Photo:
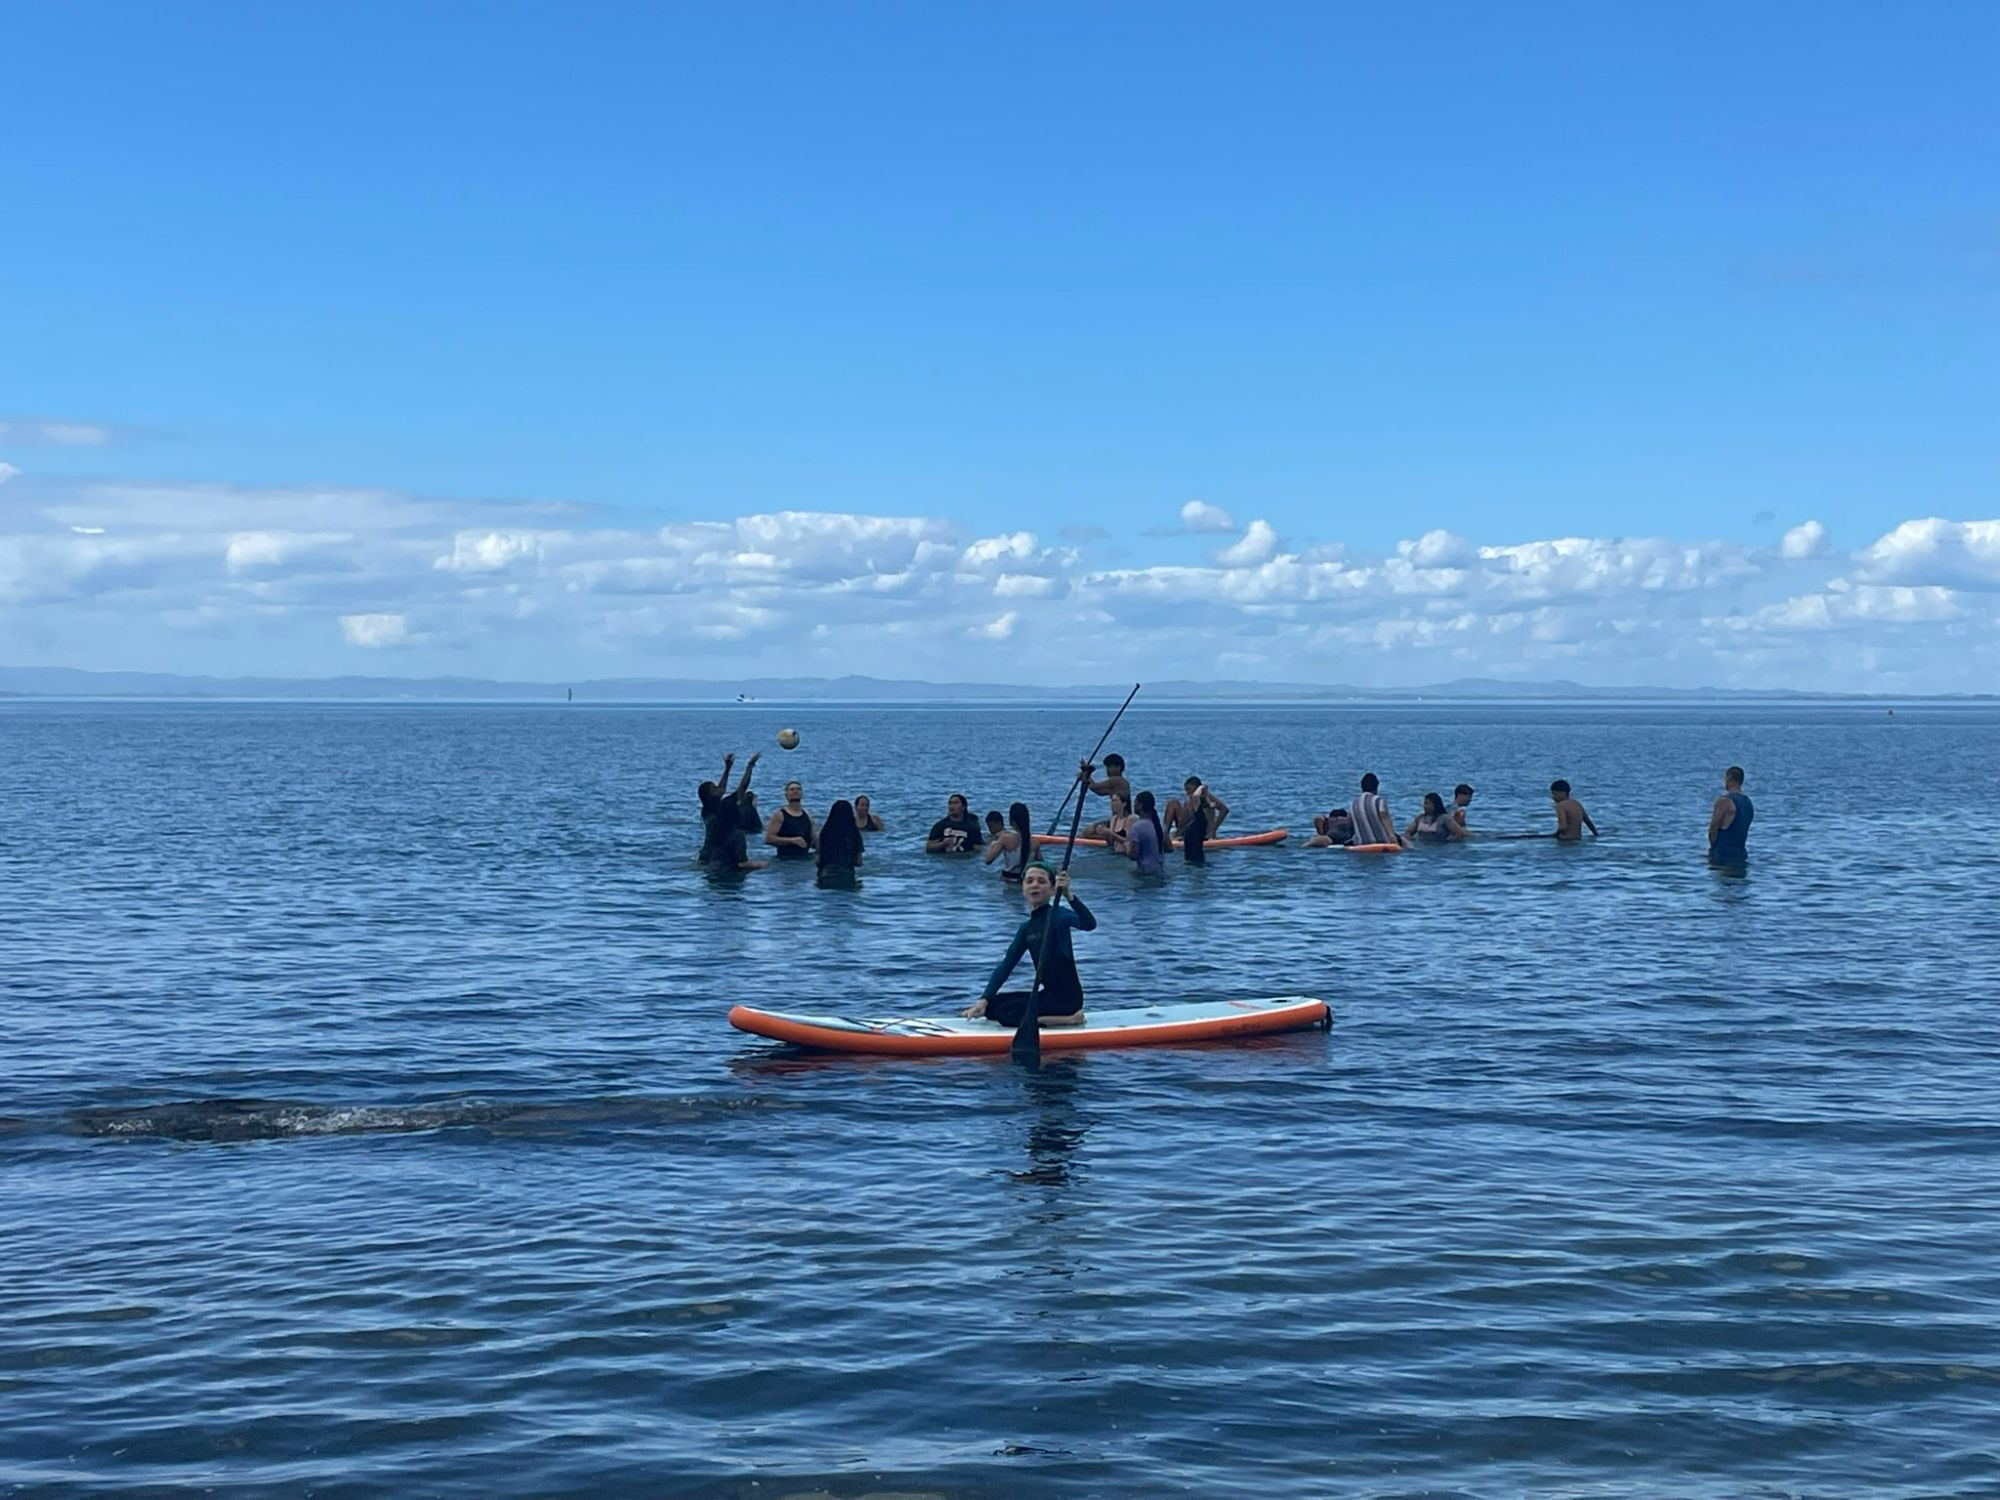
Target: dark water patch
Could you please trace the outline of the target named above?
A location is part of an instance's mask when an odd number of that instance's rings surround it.
[[[406,1106],[379,1104],[332,1105],[300,1100],[201,1099],[140,1106],[77,1110],[64,1119],[64,1131],[82,1136],[138,1140],[237,1142],[323,1136],[477,1129],[492,1133],[561,1137],[572,1133],[709,1123],[752,1112],[789,1108],[785,1100],[744,1096],[685,1096],[669,1098],[624,1097],[559,1103],[466,1101]]]

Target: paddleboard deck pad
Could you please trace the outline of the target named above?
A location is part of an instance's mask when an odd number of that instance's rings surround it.
[[[1302,996],[1170,1003],[1144,1007],[1088,1011],[1084,1025],[1041,1028],[1040,1043],[1043,1052],[1223,1041],[1329,1025],[1330,1011],[1324,1000]],[[822,1014],[784,1013],[738,1004],[727,1014],[730,1025],[748,1033],[804,1047],[854,1053],[907,1056],[966,1056],[1006,1054],[1011,1045],[1014,1030],[983,1019],[932,1017],[853,1018]]]
[[[1283,842],[1288,836],[1288,829],[1276,828],[1261,833],[1204,840],[1204,849],[1219,849],[1273,845]],[[1067,844],[1067,836],[1056,834],[1034,834],[1033,838],[1037,848]],[[1109,844],[1104,840],[1080,837],[1076,841],[1078,848],[1106,848]],[[1181,846],[1179,840],[1171,841],[1171,850],[1179,850]]]

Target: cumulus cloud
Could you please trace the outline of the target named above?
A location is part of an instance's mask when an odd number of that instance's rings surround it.
[[[1827,549],[1827,532],[1823,524],[1816,520],[1809,520],[1785,532],[1779,548],[1783,558],[1794,560],[1808,559],[1823,555]]]
[[[1224,533],[1236,531],[1237,526],[1228,510],[1195,499],[1186,503],[1179,509],[1181,527],[1188,532],[1201,533]]]
[[[1266,520],[1257,519],[1252,521],[1239,540],[1217,552],[1216,561],[1225,568],[1254,567],[1269,561],[1278,550],[1278,537]]]
[[[434,566],[443,570],[468,573],[496,572],[522,561],[538,560],[542,555],[543,541],[540,535],[529,532],[486,531],[482,532],[460,532],[454,537],[452,552],[437,559]]]
[[[2000,590],[2000,520],[1954,522],[1934,517],[1903,522],[1859,555],[1861,576],[1871,582],[1942,586],[1978,590]]]
[[[344,639],[350,645],[365,648],[381,648],[405,643],[411,638],[404,615],[389,613],[363,613],[339,616],[339,622]]]
[[[110,486],[57,480],[0,490],[0,639],[52,641],[73,660],[121,631],[133,654],[99,662],[200,671],[343,671],[343,650],[395,648],[400,669],[519,676],[531,659],[548,675],[726,675],[747,668],[933,676],[991,674],[984,652],[1031,622],[1074,643],[1052,669],[1069,679],[1112,680],[1140,661],[1165,675],[1232,675],[1335,682],[1420,682],[1459,676],[1570,676],[1600,682],[1925,688],[1985,686],[2000,658],[2000,522],[1922,519],[1894,528],[1862,553],[1836,557],[1820,537],[1780,547],[1676,537],[1477,537],[1425,530],[1385,551],[1286,544],[1261,517],[1194,563],[1148,557],[1138,537],[1107,566],[1020,529],[985,534],[944,518],[791,510],[640,526],[569,507],[448,501],[370,490],[241,490],[220,486]]]

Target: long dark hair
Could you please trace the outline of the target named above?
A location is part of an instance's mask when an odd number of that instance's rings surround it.
[[[1134,812],[1147,818],[1155,830],[1160,849],[1164,852],[1168,846],[1163,826],[1157,812],[1156,798],[1151,790],[1143,790],[1137,793],[1132,805]]]
[[[1423,800],[1423,810],[1425,814],[1432,815],[1442,814],[1446,810],[1444,800],[1440,794],[1434,791],[1425,794]]]
[[[851,802],[841,798],[832,805],[819,831],[818,842],[818,863],[820,867],[853,868],[859,861],[864,845]]]
[[[1023,851],[1032,849],[1033,832],[1030,811],[1024,802],[1016,801],[1010,805],[1008,812],[1008,824],[1019,834]]]

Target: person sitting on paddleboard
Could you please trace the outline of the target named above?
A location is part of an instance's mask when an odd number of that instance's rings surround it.
[[[1101,780],[1089,780],[1086,772],[1086,784],[1088,791],[1112,799],[1122,799],[1128,817],[1132,799],[1132,791],[1125,773],[1125,764],[1121,755],[1114,753],[1106,756],[1103,763],[1106,774]],[[1118,809],[1114,802],[1111,816],[1094,822],[1083,830],[1082,837],[1112,841],[1115,836],[1113,830]]]
[[[857,828],[864,834],[871,833],[881,833],[885,831],[883,819],[872,811],[871,801],[867,794],[858,794],[853,800],[853,809]]]
[[[931,853],[962,854],[978,852],[983,846],[980,824],[969,814],[966,797],[955,792],[948,797],[947,816],[933,824],[927,837],[926,850]]]
[[[1558,779],[1551,783],[1550,794],[1555,810],[1557,825],[1553,835],[1558,842],[1580,842],[1584,828],[1588,829],[1593,840],[1598,836],[1598,831],[1581,803],[1571,793],[1570,783],[1563,779]]]
[[[1453,818],[1439,793],[1431,792],[1424,794],[1422,811],[1412,819],[1404,831],[1404,839],[1430,844],[1442,844],[1461,839],[1465,836],[1462,828]]]
[[[1039,859],[1026,865],[1021,884],[1030,914],[1019,926],[1006,953],[989,978],[981,998],[961,1014],[968,1018],[985,1018],[1005,1027],[1018,1027],[1032,1002],[1041,1026],[1080,1026],[1084,1020],[1084,999],[1073,952],[1072,932],[1096,930],[1097,920],[1070,890],[1067,872],[1055,874]],[[1000,991],[1025,953],[1038,964],[1039,992]],[[1067,895],[1072,909],[1065,912],[1059,903]]]
[[[1032,825],[1030,813],[1025,803],[1017,801],[1011,804],[1005,822],[1000,822],[998,812],[988,814],[990,836],[983,858],[989,865],[997,858],[1001,863],[1000,875],[1002,880],[1011,883],[1020,883],[1032,845]]]
[[[779,860],[803,860],[810,857],[816,846],[816,834],[812,818],[803,805],[801,784],[795,780],[785,784],[785,803],[771,814],[764,827],[764,842],[775,849]]]
[[[1157,811],[1156,799],[1150,789],[1138,793],[1123,852],[1134,861],[1136,872],[1141,875],[1156,876],[1165,874],[1166,835]]]
[[[1354,846],[1391,845],[1400,844],[1386,799],[1379,794],[1379,778],[1371,772],[1364,775],[1360,783],[1360,793],[1350,802],[1348,811],[1353,830],[1349,843]]]
[[[1347,808],[1337,808],[1324,815],[1314,815],[1314,836],[1305,844],[1306,848],[1320,848],[1345,845],[1353,841],[1354,824]]]
[[[1189,776],[1184,783],[1185,800],[1169,798],[1165,815],[1165,826],[1169,836],[1179,838],[1185,862],[1192,864],[1205,863],[1204,843],[1216,836],[1229,809],[1198,776]]]

